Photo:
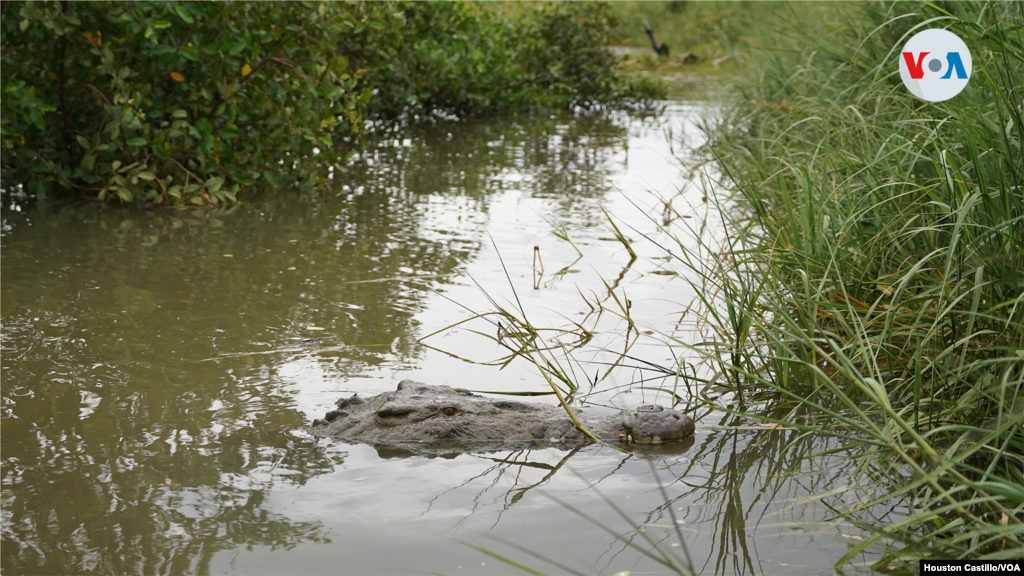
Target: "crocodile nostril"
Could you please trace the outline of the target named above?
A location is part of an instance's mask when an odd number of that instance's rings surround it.
[[[413,412],[413,408],[388,404],[386,404],[377,411],[376,416],[382,418],[397,418],[405,416]]]

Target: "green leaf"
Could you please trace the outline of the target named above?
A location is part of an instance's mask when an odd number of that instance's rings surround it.
[[[158,44],[152,48],[148,51],[148,55],[152,57],[161,56],[169,54],[173,54],[177,53],[177,48],[175,47],[164,44]]]
[[[192,61],[199,62],[201,61],[195,48],[187,46],[180,48],[180,54],[184,57]]]
[[[154,174],[148,171],[142,171],[137,174],[137,177],[143,180],[152,181],[156,179]]]
[[[89,141],[84,137],[80,135],[77,135],[76,138],[77,142],[79,143],[82,148],[88,150],[90,147]]]
[[[46,124],[41,111],[37,108],[32,108],[29,112],[29,117],[33,124],[41,130],[46,130]]]
[[[131,146],[136,147],[146,146],[147,142],[144,138],[139,137],[135,137],[128,140],[128,144]]]
[[[232,45],[229,50],[229,55],[234,56],[240,54],[246,47],[246,43],[244,40],[240,40]]]
[[[224,182],[223,178],[219,177],[212,177],[206,181],[207,190],[210,195],[215,194],[222,187]]]
[[[190,24],[195,22],[194,21],[187,8],[184,4],[180,3],[174,3],[174,9],[175,11],[181,19]]]
[[[122,164],[120,160],[116,160],[112,162],[111,169],[112,171],[116,171]]]
[[[187,118],[188,115],[186,111],[182,109],[179,109],[174,112],[173,112],[172,116],[175,118],[183,118],[181,119]]]
[[[23,19],[19,24],[19,30],[23,32],[26,31],[29,26],[30,23],[28,19]]]
[[[128,202],[132,201],[133,197],[132,192],[128,189],[120,186],[117,190],[117,194],[120,199],[124,202]]]
[[[157,29],[163,29],[171,27],[171,22],[164,20],[158,20],[153,22],[153,27]]]
[[[85,155],[80,162],[80,166],[84,171],[91,172],[94,170],[95,165],[96,157],[92,155]]]
[[[151,27],[147,27],[143,36],[147,39],[151,37],[155,32],[153,28]]]

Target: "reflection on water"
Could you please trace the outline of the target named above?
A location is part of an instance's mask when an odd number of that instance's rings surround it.
[[[405,377],[475,389],[504,390],[544,388],[531,367],[514,364],[503,370],[457,359],[493,360],[501,351],[470,330],[448,330],[421,347],[416,339],[492,305],[476,286],[480,284],[504,307],[511,298],[509,282],[540,321],[560,322],[587,309],[579,294],[626,290],[636,319],[655,331],[688,330],[679,322],[690,288],[665,272],[656,247],[634,244],[643,257],[634,265],[610,236],[602,204],[629,230],[651,230],[651,220],[635,202],[657,214],[657,194],[699,208],[701,191],[684,185],[665,136],[667,127],[689,134],[700,110],[676,106],[662,118],[563,118],[442,125],[381,134],[345,173],[332,173],[333,194],[315,199],[278,194],[226,212],[131,211],[93,206],[4,207],[2,315],[2,568],[9,574],[339,573],[447,572],[506,573],[509,569],[449,538],[471,539],[522,560],[541,562],[487,537],[510,541],[589,573],[654,569],[653,561],[551,501],[543,491],[583,510],[638,542],[652,535],[673,551],[672,509],[700,571],[719,574],[773,574],[772,561],[799,573],[818,573],[846,551],[848,535],[811,527],[845,509],[847,494],[808,499],[826,482],[841,478],[849,461],[804,460],[830,446],[825,440],[786,432],[702,428],[693,442],[662,454],[624,453],[604,447],[426,458],[381,459],[373,448],[314,442],[301,429],[342,394],[374,395]],[[642,379],[625,369],[609,376],[602,402],[622,405],[661,400],[629,384]],[[631,529],[597,494],[598,489],[646,530]],[[530,259],[537,245],[550,274],[538,281]],[[273,349],[311,336],[322,339],[321,348]],[[612,343],[625,327],[605,317],[600,332]],[[585,256],[551,234],[552,221],[563,227]],[[744,423],[715,412],[701,424],[731,426]],[[668,351],[653,345],[643,352],[654,361],[668,360]]]

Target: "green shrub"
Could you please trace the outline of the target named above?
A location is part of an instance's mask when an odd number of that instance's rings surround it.
[[[3,54],[3,176],[5,188],[21,183],[29,193],[42,197],[57,183],[58,189],[107,200],[208,204],[234,201],[240,186],[249,186],[261,179],[276,186],[283,162],[308,164],[316,147],[330,151],[335,137],[360,130],[370,94],[358,71],[334,49],[334,38],[350,33],[374,14],[363,14],[338,4],[204,3],[40,3],[4,4],[2,25],[6,47]],[[305,165],[293,173],[304,177],[310,171]]]
[[[662,95],[658,86],[643,80],[625,78],[615,72],[616,59],[607,48],[610,41],[608,30],[619,23],[604,3],[565,3],[541,4],[511,20],[490,10],[471,10],[459,3],[412,3],[403,5],[404,24],[386,43],[390,48],[363,50],[358,57],[367,61],[372,85],[381,87],[370,106],[373,114],[388,118],[409,114],[428,114],[434,112],[457,115],[483,115],[563,109],[574,106],[590,107],[604,103],[616,106],[642,105]]]
[[[343,168],[371,117],[390,120],[437,113],[460,116],[557,109],[573,106],[644,104],[660,94],[657,86],[617,76],[604,46],[610,21],[602,5],[547,5],[519,21],[508,21],[459,3],[271,3],[149,3],[3,2],[1,28],[3,35],[0,141],[4,187],[43,197],[49,193],[134,202],[205,205],[235,202],[242,187],[316,186],[327,166]]]
[[[525,29],[521,31],[526,72],[531,80],[552,100],[550,105],[558,106],[563,105],[599,103],[640,98],[653,98],[658,96],[658,88],[641,78],[627,80],[613,73],[616,58],[606,47],[614,42],[610,35],[611,28],[621,24],[607,4],[588,4],[567,2],[536,11],[535,16],[524,20]]]

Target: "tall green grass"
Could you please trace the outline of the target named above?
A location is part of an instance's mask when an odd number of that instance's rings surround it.
[[[748,67],[752,75],[737,84],[744,100],[708,129],[712,152],[732,193],[718,200],[727,219],[728,250],[684,253],[684,264],[698,272],[705,317],[718,337],[695,347],[724,377],[715,382],[744,396],[763,391],[812,407],[819,416],[813,425],[863,446],[864,470],[878,470],[879,463],[911,473],[912,480],[846,514],[874,535],[849,551],[840,565],[870,547],[887,551],[876,569],[924,558],[1004,558],[1024,555],[1024,147],[1024,3],[914,3],[845,4],[813,30],[795,30],[779,21],[780,45],[798,45],[799,51],[757,53]],[[949,101],[935,104],[916,100],[901,84],[897,63],[900,49],[914,32],[945,27],[963,38],[973,54],[973,73],[968,89]],[[886,501],[905,501],[908,495],[916,503],[902,521],[882,526],[858,520],[857,510]]]

